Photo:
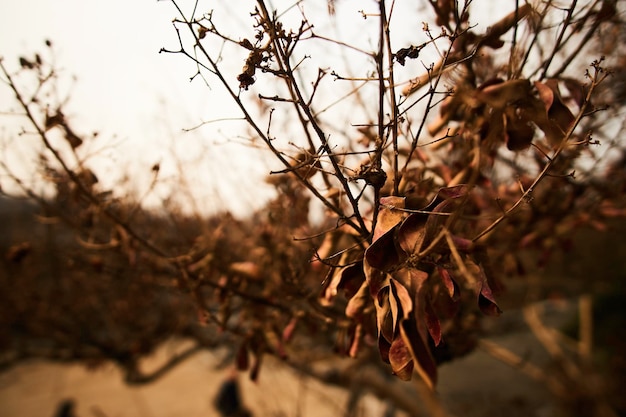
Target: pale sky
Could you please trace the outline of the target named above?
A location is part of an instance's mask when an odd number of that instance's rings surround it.
[[[138,181],[140,190],[149,180],[149,169],[154,163],[161,162],[161,176],[165,183],[176,182],[174,175],[178,169],[169,157],[174,150],[181,162],[200,207],[204,209],[220,208],[219,201],[241,214],[263,202],[271,193],[261,180],[271,169],[266,163],[251,163],[250,151],[239,145],[225,145],[227,139],[238,135],[236,128],[228,124],[207,127],[183,134],[181,129],[195,126],[204,120],[241,116],[221,94],[219,84],[207,88],[200,79],[188,82],[195,69],[191,61],[181,56],[157,53],[162,47],[176,49],[178,41],[170,21],[178,15],[171,2],[151,0],[5,0],[0,3],[0,54],[8,67],[17,69],[19,55],[29,56],[44,49],[44,40],[49,39],[54,45],[56,62],[68,77],[74,74],[78,78],[71,90],[71,101],[65,112],[80,132],[100,131],[100,147],[106,148],[100,163],[108,177],[100,179],[108,186],[119,180],[120,171],[114,167],[124,166],[124,174]],[[375,24],[375,18],[365,22],[357,11],[376,7],[374,1],[342,0],[337,6],[342,7],[334,21],[328,17],[325,0],[303,2],[308,12],[317,13],[316,30],[322,31],[328,28],[346,33],[364,48],[376,47],[376,29],[370,34],[340,20],[342,10],[359,19],[359,25]],[[200,1],[200,11],[216,6],[226,7],[233,23],[250,31],[249,11],[253,10],[254,0],[221,1]],[[395,15],[397,31],[391,34],[409,39],[402,47],[415,42],[421,31],[421,22],[410,20],[405,23],[400,21],[410,15],[399,7],[417,7],[399,1]],[[152,195],[154,204],[167,196],[168,191],[163,189]],[[0,90],[0,103],[7,103],[8,90],[4,86]],[[178,3],[188,9],[194,5],[194,0],[183,0]],[[2,130],[0,141],[6,141],[7,134]],[[333,58],[318,54],[322,62]],[[234,196],[227,193],[234,188],[238,189]],[[291,1],[277,0],[273,2],[291,4]],[[349,123],[366,122],[351,119]],[[234,178],[236,187],[228,183]]]
[[[185,173],[194,186],[199,205],[206,209],[219,208],[215,194],[215,177],[234,177],[245,187],[254,187],[261,198],[267,198],[269,189],[259,190],[257,177],[262,178],[269,168],[243,163],[234,168],[233,163],[222,165],[225,161],[241,158],[247,151],[241,146],[225,146],[225,133],[203,129],[185,134],[181,131],[213,117],[224,116],[224,103],[216,100],[216,92],[210,90],[198,80],[190,84],[189,79],[195,70],[191,62],[181,56],[157,53],[163,47],[174,49],[178,41],[171,23],[177,12],[170,2],[150,0],[113,0],[103,1],[81,0],[12,0],[0,2],[0,54],[9,68],[18,69],[18,56],[29,56],[45,50],[44,41],[48,38],[53,44],[56,62],[69,79],[73,74],[77,79],[71,90],[71,100],[66,111],[79,132],[100,131],[100,146],[106,147],[103,170],[111,175],[109,183],[114,183],[119,170],[110,169],[122,164],[132,178],[138,178],[155,163],[161,162],[161,174],[166,183],[177,168],[167,161],[173,147],[187,169]],[[236,202],[225,196],[226,206],[243,214],[258,197]],[[10,91],[3,87],[0,91],[1,102],[7,103]],[[149,178],[147,174],[143,181],[144,187]],[[168,195],[163,191],[156,199]],[[108,149],[107,143],[115,145]]]

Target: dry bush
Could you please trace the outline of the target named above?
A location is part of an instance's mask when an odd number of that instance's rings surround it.
[[[40,59],[21,59],[21,73],[38,74],[34,94],[26,95],[3,63],[2,70],[30,127],[44,143],[41,165],[56,191],[52,200],[44,198],[13,174],[28,194],[77,232],[79,243],[67,246],[80,272],[60,281],[72,295],[102,293],[102,282],[122,284],[110,293],[113,313],[104,341],[71,340],[76,322],[60,337],[45,335],[56,343],[46,353],[21,350],[10,337],[3,344],[7,352],[55,357],[70,344],[68,359],[114,359],[126,370],[130,383],[153,379],[142,374],[137,362],[167,335],[193,337],[197,349],[223,345],[233,347],[233,360],[255,378],[266,353],[280,357],[291,365],[328,382],[351,386],[352,366],[338,375],[321,373],[311,364],[333,352],[351,356],[378,369],[381,358],[402,381],[416,374],[431,388],[436,384],[438,364],[469,352],[477,345],[481,314],[500,315],[496,299],[504,275],[522,274],[529,266],[526,255],[541,267],[570,242],[571,232],[585,226],[604,228],[607,219],[624,215],[623,144],[610,132],[621,131],[619,114],[623,100],[623,74],[613,75],[609,67],[623,63],[621,2],[603,0],[562,6],[556,2],[507,3],[509,13],[480,31],[472,19],[481,11],[479,2],[430,1],[406,10],[404,4],[382,1],[361,6],[359,13],[349,4],[329,2],[329,15],[308,15],[306,1],[276,11],[260,0],[244,15],[252,28],[244,33],[231,33],[220,8],[204,11],[198,1],[185,13],[182,0],[172,2],[179,15],[173,23],[179,45],[161,50],[191,59],[197,72],[190,78],[220,85],[237,109],[253,146],[264,146],[279,166],[267,179],[277,189],[277,197],[245,222],[225,215],[206,220],[153,216],[98,189],[97,177],[82,163],[78,153],[85,139],[74,133],[62,112],[63,104],[40,101],[38,94],[53,78],[54,71]],[[361,37],[334,39],[324,22],[347,13]],[[94,312],[94,321],[103,310],[102,298],[84,297],[71,308]],[[86,288],[83,273],[94,266],[107,278]],[[150,324],[129,328],[124,320],[141,310]],[[420,12],[409,32],[398,21],[405,11]],[[14,327],[36,312],[11,316],[16,307],[7,307]],[[172,307],[177,320],[154,317]],[[610,413],[602,398],[591,412]],[[56,146],[50,132],[60,133],[65,142]],[[324,220],[312,225],[308,218],[321,215]],[[35,323],[24,333],[38,335]],[[97,354],[82,349],[96,344]],[[33,286],[27,282],[19,299]],[[120,272],[130,277],[118,282]],[[19,264],[18,255],[7,260]]]

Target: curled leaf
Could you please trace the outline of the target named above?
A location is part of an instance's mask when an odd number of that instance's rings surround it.
[[[341,269],[334,271],[327,286],[323,292],[323,302],[328,303],[335,297],[340,290],[343,290],[347,299],[352,298],[359,290],[365,280],[362,261],[357,262],[357,263],[343,267]]]

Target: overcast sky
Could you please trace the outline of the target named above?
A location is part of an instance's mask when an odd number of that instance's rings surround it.
[[[242,187],[255,192],[240,192],[234,207],[241,213],[268,196],[268,190],[260,186],[260,179],[271,169],[266,165],[249,163],[243,146],[223,145],[232,133],[228,124],[216,129],[204,128],[184,135],[182,129],[194,126],[203,120],[232,116],[225,112],[227,102],[219,98],[218,88],[209,90],[200,80],[189,82],[195,68],[189,60],[179,56],[158,53],[162,47],[176,49],[178,40],[170,22],[178,15],[170,1],[142,0],[5,0],[0,2],[0,54],[9,68],[18,69],[18,56],[43,51],[46,38],[53,42],[56,61],[67,76],[75,75],[77,80],[71,91],[71,101],[65,112],[82,132],[100,131],[100,136],[117,147],[117,152],[111,148],[105,154],[111,182],[115,182],[116,164],[123,164],[127,174],[136,179],[143,178],[144,187],[149,179],[149,169],[154,163],[162,162],[162,178],[166,179],[178,169],[167,159],[173,148],[188,170],[187,174],[196,188],[201,206],[211,208],[219,205],[214,197],[216,178],[221,181],[221,188],[229,188],[224,178],[234,178]],[[335,30],[351,31],[351,27],[340,20],[340,10],[349,10],[349,15],[363,20],[357,11],[376,6],[374,1],[346,0],[336,4],[341,8],[334,21],[328,17],[325,0],[306,1],[307,12],[323,15],[316,22],[316,30],[323,30],[324,25],[334,25]],[[249,10],[253,8],[254,0],[239,0],[226,2],[200,1],[200,9],[222,5],[233,8],[232,25],[250,26]],[[395,17],[398,30],[391,33],[412,39],[421,33],[421,22],[399,23],[407,14],[400,7],[417,7],[400,1]],[[369,39],[365,33],[350,34],[366,47],[375,47],[376,30]],[[8,88],[0,88],[0,102],[7,103]],[[180,0],[184,8],[193,7],[193,0]],[[224,196],[228,207],[233,207],[231,196]],[[157,202],[168,193],[155,194]],[[203,160],[202,167],[195,163]]]
[[[195,69],[190,61],[180,56],[158,53],[162,47],[176,49],[178,39],[170,21],[178,15],[171,2],[151,0],[112,0],[104,1],[82,0],[9,0],[0,2],[0,54],[9,68],[18,69],[18,56],[27,56],[45,50],[44,41],[48,38],[53,44],[56,61],[68,80],[73,74],[77,79],[71,90],[71,100],[65,111],[81,132],[99,131],[102,138],[117,147],[105,152],[104,164],[112,182],[117,181],[115,166],[123,163],[126,173],[137,179],[155,163],[160,162],[164,180],[175,174],[177,167],[168,159],[173,147],[189,170],[188,175],[195,186],[200,205],[210,209],[221,206],[215,197],[215,177],[234,175],[243,186],[255,187],[252,177],[262,177],[268,167],[243,164],[232,173],[233,163],[224,165],[224,161],[240,158],[246,153],[243,148],[222,145],[226,140],[223,133],[207,133],[207,129],[185,134],[181,130],[194,126],[213,115],[219,115],[224,105],[215,99],[215,94],[198,82],[188,82]],[[251,200],[233,204],[241,214],[249,208]],[[6,104],[10,90],[3,88],[0,92],[0,100]],[[147,185],[150,175],[144,175],[143,186]],[[201,158],[203,162],[201,167],[195,165]],[[17,165],[24,166],[23,161],[15,161]]]

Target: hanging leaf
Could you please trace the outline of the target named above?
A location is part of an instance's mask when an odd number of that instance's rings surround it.
[[[435,346],[437,346],[440,344],[442,337],[442,333],[440,321],[432,306],[431,302],[427,298],[424,303],[424,312],[428,331],[433,341]]]
[[[391,229],[382,235],[365,250],[365,260],[368,265],[379,270],[386,271],[392,268],[400,262],[400,257],[395,245],[395,229]]]
[[[369,292],[369,287],[368,283],[364,281],[358,291],[354,296],[350,298],[346,307],[345,312],[346,316],[357,320],[361,320],[363,316],[365,308],[371,303],[371,298]]]
[[[425,233],[423,245],[426,246],[430,244],[437,236],[441,230],[441,229],[447,222],[449,217],[446,215],[452,213],[459,207],[460,203],[458,199],[465,196],[469,191],[469,187],[463,184],[451,187],[441,188],[438,193],[437,200],[443,200],[433,208],[431,216],[429,215],[425,225]]]
[[[394,339],[395,335],[394,320],[394,316],[397,317],[397,306],[393,297],[390,297],[389,290],[389,286],[386,286],[380,290],[376,298],[377,325],[379,332],[379,339],[381,336],[390,342]],[[390,300],[393,299],[393,307]]]
[[[410,317],[410,319],[402,320],[400,324],[400,333],[405,346],[407,347],[414,361],[414,368],[422,379],[430,389],[433,389],[437,379],[437,371],[436,364],[427,343],[418,330],[417,324],[414,318]]]
[[[438,266],[437,269],[440,278],[443,283],[446,290],[451,300],[456,301],[460,300],[460,291],[458,285],[454,279],[453,279],[448,270],[442,267]]]
[[[333,273],[329,283],[323,292],[323,300],[327,303],[331,301],[337,294],[341,290],[343,290],[347,299],[352,298],[358,291],[365,280],[365,277],[363,271],[363,264],[362,260],[354,264],[346,266],[337,270]]]
[[[378,214],[377,219],[376,227],[373,235],[372,242],[376,242],[380,237],[388,232],[401,222],[406,216],[406,212],[397,209],[405,209],[405,197],[400,197],[390,196],[381,198],[380,201],[381,207]]]
[[[543,86],[547,87],[552,91],[553,97],[551,104],[547,109],[549,119],[555,123],[563,132],[566,132],[574,121],[575,117],[568,107],[565,104],[560,93],[558,85],[558,80],[554,79],[548,79],[543,84],[539,82],[535,82],[535,87],[539,89]]]
[[[409,317],[413,310],[413,298],[405,286],[400,283],[394,279],[390,279],[390,287],[391,293],[397,304],[402,318],[405,319]]]
[[[402,337],[397,337],[391,344],[389,351],[389,362],[395,375],[399,377],[402,380],[407,381],[411,379],[414,368],[414,360],[410,350]]]
[[[398,243],[401,249],[408,255],[419,253],[422,248],[425,237],[425,216],[421,214],[415,213],[408,216],[400,226],[398,229]]]
[[[487,277],[482,267],[469,257],[467,257],[465,261],[465,265],[476,280],[476,284],[478,296],[478,305],[480,310],[485,314],[491,316],[499,316],[502,312],[498,306],[493,295],[493,293],[488,281]]]
[[[395,245],[395,227],[400,224],[407,215],[407,213],[396,208],[404,208],[405,200],[403,197],[385,197],[380,199],[381,207],[377,217],[377,221],[373,236],[372,244],[365,250],[365,261],[372,267],[381,270],[387,270],[400,262],[399,255]]]
[[[375,298],[380,290],[384,287],[389,285],[387,273],[379,269],[372,267],[368,262],[364,262],[364,273],[366,278],[366,282],[369,288],[370,296],[373,298]]]
[[[535,128],[531,120],[527,117],[526,113],[522,108],[510,106],[505,110],[504,116],[505,124],[505,142],[509,150],[518,151],[526,149],[530,146],[535,135]]]

